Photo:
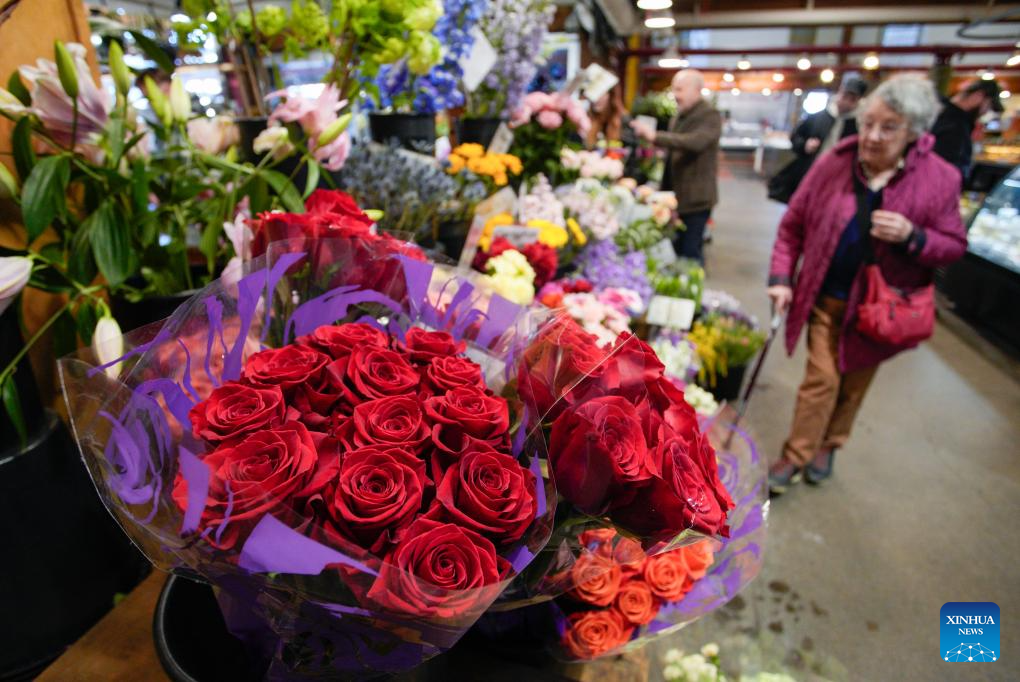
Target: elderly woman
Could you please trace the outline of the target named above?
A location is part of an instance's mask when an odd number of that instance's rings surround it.
[[[787,311],[786,346],[791,355],[806,323],[808,359],[805,377],[799,389],[792,427],[780,459],[769,468],[771,493],[780,494],[803,476],[815,485],[831,476],[835,451],[846,443],[859,406],[880,362],[913,345],[880,342],[857,331],[857,310],[867,289],[862,268],[868,249],[888,285],[908,292],[931,284],[934,270],[963,256],[967,241],[959,210],[960,173],[933,152],[933,137],[926,132],[938,113],[938,99],[931,81],[916,75],[901,75],[886,80],[858,108],[858,135],[846,138],[815,163],[794,195],[779,226],[771,260],[768,293],[777,311]],[[858,221],[858,193],[867,203],[861,214],[871,227],[865,235]]]

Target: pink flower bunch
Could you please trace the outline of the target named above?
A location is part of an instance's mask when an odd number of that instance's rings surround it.
[[[290,95],[285,89],[268,94],[268,98],[282,97],[286,98],[273,111],[269,119],[270,126],[285,122],[297,122],[308,137],[308,145],[315,159],[326,169],[334,172],[340,170],[344,164],[351,149],[350,134],[346,130],[333,140],[322,146],[318,146],[319,136],[332,124],[337,120],[339,111],[347,104],[347,100],[341,100],[339,90],[331,84],[325,86],[317,98],[313,99]]]
[[[578,100],[563,92],[551,94],[539,92],[532,92],[525,96],[521,107],[515,111],[510,125],[516,127],[534,120],[542,127],[549,130],[553,130],[562,126],[566,120],[575,126],[582,137],[588,134],[591,124],[588,115]]]

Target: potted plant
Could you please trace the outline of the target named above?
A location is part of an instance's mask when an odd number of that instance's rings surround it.
[[[524,97],[520,106],[515,110],[511,123],[514,133],[514,141],[510,151],[519,157],[523,164],[523,175],[527,179],[543,173],[554,186],[578,177],[578,169],[569,167],[563,161],[563,155],[571,152],[581,148],[581,141],[587,134],[590,124],[590,119],[579,101],[564,92],[552,94],[533,92]]]
[[[703,317],[695,322],[688,337],[695,345],[701,366],[698,375],[698,383],[708,390],[719,400],[733,401],[738,398],[747,366],[764,344],[765,336],[753,318],[737,310],[711,311],[703,304]]]

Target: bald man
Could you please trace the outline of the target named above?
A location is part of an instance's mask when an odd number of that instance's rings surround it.
[[[678,201],[678,214],[685,227],[673,240],[678,255],[704,262],[702,250],[705,227],[718,198],[717,179],[717,162],[722,125],[720,113],[703,99],[704,77],[697,70],[684,70],[674,74],[671,89],[679,110],[678,115],[671,120],[667,131],[657,131],[637,120],[631,121],[631,126],[639,137],[668,151],[661,189],[675,191]]]

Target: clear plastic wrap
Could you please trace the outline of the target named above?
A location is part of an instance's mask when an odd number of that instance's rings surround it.
[[[89,348],[60,361],[60,374],[74,434],[101,497],[134,541],[159,568],[213,584],[228,626],[265,664],[268,678],[319,678],[354,677],[408,669],[449,648],[545,546],[553,526],[557,494],[548,474],[545,434],[538,419],[560,396],[546,393],[540,406],[529,387],[556,383],[527,364],[525,357],[548,356],[541,347],[560,323],[554,314],[509,303],[465,273],[423,261],[417,251],[390,238],[366,239],[359,237],[274,242],[233,281],[218,280],[190,299],[170,318],[115,340],[124,356],[103,366]],[[361,403],[347,412],[326,388],[307,339],[323,326],[357,322],[358,335],[382,334],[388,351],[400,354],[420,371],[421,382],[411,394],[373,398],[375,374],[369,370],[335,390],[356,392]],[[335,471],[354,461],[366,471],[395,467],[407,480],[399,486],[421,492],[421,506],[396,537],[357,534],[335,506],[323,516],[345,475]],[[430,379],[418,361],[432,363],[430,330],[443,330],[466,351],[446,353],[480,365],[489,399],[505,402],[510,422],[482,446],[473,446],[498,419],[450,397],[457,388],[435,388],[457,372],[443,370]],[[483,483],[528,489],[527,517],[501,507],[495,513],[512,517],[514,532],[494,532],[471,507],[459,508],[468,476],[478,475]],[[563,357],[542,367],[572,387],[602,363],[605,354],[575,369],[558,367]],[[451,475],[475,448],[489,464],[503,456],[503,476],[493,484],[489,469]],[[243,438],[216,432],[220,412],[250,429]],[[328,357],[341,374],[365,342],[356,338],[346,355]],[[235,392],[242,383],[246,398],[258,402],[237,407]],[[393,450],[412,449],[417,465]]]

